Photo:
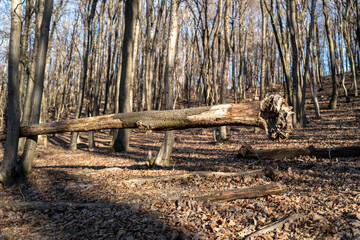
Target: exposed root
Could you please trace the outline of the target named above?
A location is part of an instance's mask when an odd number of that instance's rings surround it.
[[[279,139],[280,141],[289,138],[290,133],[293,129],[292,120],[292,107],[287,106],[284,99],[279,95],[271,95],[263,100],[260,104],[261,113],[260,114],[260,118],[263,122],[265,130],[269,138],[273,140]]]

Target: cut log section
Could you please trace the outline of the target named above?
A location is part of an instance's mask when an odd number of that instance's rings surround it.
[[[253,159],[264,160],[280,160],[286,158],[293,158],[301,156],[311,156],[319,158],[326,158],[347,157],[360,157],[360,146],[343,147],[335,148],[315,148],[314,146],[310,146],[306,148],[298,148],[276,149],[272,149],[256,150],[247,145],[241,147],[238,153],[237,158]]]
[[[261,101],[249,103],[233,104],[229,104],[178,110],[137,112],[106,115],[94,117],[67,120],[58,122],[54,122],[22,126],[20,130],[20,137],[67,132],[81,132],[105,129],[137,128],[143,130],[177,130],[191,128],[201,128],[228,125],[251,126],[259,127],[265,130],[269,139],[286,139],[292,130],[292,113],[291,108],[286,105],[284,99],[278,95],[272,95]],[[6,132],[0,132],[0,141],[6,140]]]
[[[234,200],[239,199],[247,199],[267,196],[270,195],[276,195],[281,194],[285,191],[286,187],[285,186],[278,183],[270,183],[272,184],[261,185],[244,188],[233,190],[220,192],[206,196],[196,198],[197,200],[215,202],[225,202]]]

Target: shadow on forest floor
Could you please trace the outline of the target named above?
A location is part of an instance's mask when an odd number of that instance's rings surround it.
[[[18,212],[10,214],[3,219],[9,222],[15,216],[15,222],[21,222],[23,228],[29,228],[23,239],[175,239],[180,236],[183,240],[189,238],[180,231],[174,229],[161,220],[156,212],[146,211],[140,208],[139,205],[116,202],[109,199],[108,196],[99,196],[91,187],[96,186],[93,182],[85,180],[61,170],[57,170],[53,167],[55,169],[47,169],[35,174],[40,174],[41,181],[34,181],[34,179],[25,180],[21,183],[9,189],[15,198],[21,198],[21,201],[31,203],[35,201],[47,203],[87,203],[82,207],[70,207],[65,210],[54,207],[52,209],[28,211],[24,213]],[[14,232],[10,233],[3,229],[0,235],[0,239],[13,239],[13,236],[19,237],[18,233]],[[97,204],[102,204],[105,203],[110,207],[102,208],[97,207]],[[80,186],[89,188],[86,192]]]

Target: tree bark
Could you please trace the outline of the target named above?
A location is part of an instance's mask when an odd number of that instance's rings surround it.
[[[306,53],[304,71],[304,78],[303,76],[304,81],[304,85],[302,89],[302,97],[300,105],[301,110],[303,115],[305,112],[305,98],[306,82],[309,81],[310,83],[310,70],[309,72],[310,67],[309,60],[310,62],[311,50],[311,43],[313,38],[314,24],[316,2],[316,1],[317,0],[312,0],[311,2],[311,6],[310,15],[311,17],[309,29],[309,35],[306,41]],[[317,99],[316,92],[314,95],[315,84],[313,84],[312,90],[313,94],[313,99],[315,107],[316,117],[319,118],[319,112]],[[303,119],[303,123],[305,123],[306,119],[304,115],[300,117]],[[314,79],[312,82],[314,83]]]
[[[360,157],[360,146],[345,147],[333,148],[315,148],[311,146],[307,148],[296,148],[278,149],[274,149],[256,150],[251,148],[251,146],[242,146],[239,151],[237,158],[253,159],[264,160],[280,160],[286,158],[293,158],[301,156],[312,156],[320,158],[324,158],[347,157]]]
[[[177,0],[171,0],[171,4],[169,30],[169,36],[167,44],[168,48],[167,59],[167,64],[165,74],[165,109],[169,110],[173,109],[173,91],[175,79],[175,62],[178,28],[177,8],[178,8]],[[161,166],[168,166],[170,163],[170,156],[172,152],[174,141],[174,131],[166,131],[163,144],[160,148],[158,153],[155,158],[155,164]]]
[[[284,99],[277,95],[272,95],[260,101],[249,103],[231,104],[176,110],[124,113],[77,119],[73,119],[57,122],[30,125],[21,127],[19,136],[24,137],[55,133],[87,131],[105,129],[136,128],[143,130],[177,130],[190,128],[211,127],[225,125],[254,126],[263,128],[270,139],[286,139],[292,130],[292,116],[291,108],[286,105]],[[0,141],[6,140],[6,132],[0,132]]]
[[[127,184],[133,183],[140,184],[153,182],[162,181],[170,181],[179,179],[183,179],[191,177],[199,176],[200,177],[209,177],[213,176],[222,177],[241,177],[259,175],[266,175],[267,173],[265,169],[262,169],[258,170],[243,172],[223,172],[201,171],[196,171],[182,174],[166,175],[158,176],[160,175],[148,177],[135,178],[122,181],[120,182]]]
[[[332,94],[331,99],[328,106],[329,109],[336,109],[337,103],[338,94],[338,90],[336,72],[336,71],[335,48],[332,36],[332,32],[330,26],[330,22],[329,15],[327,9],[327,0],[323,0],[323,13],[325,17],[325,26],[327,38],[329,46],[330,62],[330,68],[332,80]]]
[[[132,111],[131,106],[130,100],[131,96],[130,90],[132,78],[134,75],[133,57],[134,43],[136,28],[137,17],[139,10],[139,0],[126,0],[125,5],[125,29],[123,42],[122,65],[121,73],[120,94],[120,98],[119,102],[120,112],[127,113]],[[118,152],[123,151],[129,151],[130,149],[129,143],[130,137],[130,129],[120,129],[114,143],[112,147],[114,151]]]
[[[228,84],[229,72],[229,66],[231,49],[230,48],[230,30],[229,26],[230,10],[230,0],[225,0],[225,7],[224,22],[224,26],[225,48],[225,54],[222,72],[221,87],[220,103],[225,105],[226,101],[227,89]],[[226,126],[221,126],[220,129],[220,133],[219,140],[223,140],[227,139],[227,135]]]
[[[290,32],[290,40],[292,52],[292,69],[293,91],[293,97],[294,117],[293,122],[296,128],[302,127],[304,126],[303,113],[304,109],[301,109],[302,93],[301,80],[299,76],[299,69],[300,55],[299,50],[298,35],[297,18],[296,11],[295,0],[287,0],[288,21]]]
[[[21,118],[21,125],[28,125],[30,120],[31,108],[32,95],[34,86],[35,71],[36,65],[36,61],[38,53],[40,34],[41,29],[40,31],[43,16],[44,8],[44,0],[40,0],[36,2],[37,7],[36,11],[35,30],[35,36],[33,46],[33,52],[32,54],[28,78],[27,81],[26,93],[24,101],[22,117]],[[22,138],[19,141],[19,151],[23,151],[25,145],[26,139]]]
[[[267,21],[266,10],[264,5],[264,1],[266,0],[260,0],[261,11],[262,15],[262,33],[261,37],[262,41],[261,60],[261,69],[260,88],[260,100],[264,99],[266,93],[265,90],[266,90],[265,87],[266,67],[266,58],[267,54],[266,47],[266,39],[267,25]]]
[[[44,12],[41,25],[39,43],[39,51],[37,55],[35,71],[34,87],[32,95],[31,103],[32,109],[30,117],[30,124],[35,124],[39,123],[40,117],[42,97],[43,95],[43,88],[44,84],[46,59],[48,47],[49,34],[50,24],[53,7],[53,0],[46,0],[44,6]],[[27,138],[25,145],[24,151],[21,157],[20,164],[21,170],[24,174],[28,174],[32,172],[32,167],[31,167],[34,157],[37,145],[37,136],[32,136]]]
[[[277,195],[281,194],[285,192],[286,188],[285,186],[278,183],[270,183],[272,184],[261,185],[243,188],[227,191],[225,191],[209,195],[210,196],[197,197],[196,200],[204,201],[217,202],[226,202],[238,199],[249,199],[267,196],[270,195]]]
[[[7,131],[4,156],[0,169],[0,181],[5,185],[11,185],[15,179],[18,172],[17,160],[18,140],[19,142],[20,118],[19,93],[19,69],[20,49],[21,27],[21,18],[22,14],[21,9],[21,0],[12,0],[11,5],[11,28],[10,39],[9,54],[8,77],[8,97],[7,114],[8,118],[7,123]]]
[[[85,28],[86,32],[86,37],[84,33],[84,35],[83,54],[84,52],[83,61],[83,65],[81,71],[80,77],[79,92],[75,115],[75,119],[80,118],[83,105],[84,94],[85,90],[85,85],[87,77],[88,65],[88,61],[90,49],[90,44],[92,36],[92,21],[94,17],[98,0],[93,0],[91,3],[91,9],[88,17],[86,20],[84,28]],[[74,132],[71,135],[70,150],[76,151],[75,150],[77,149],[77,145],[78,133]]]
[[[278,47],[279,55],[282,65],[283,72],[285,80],[284,83],[284,94],[288,104],[292,106],[292,99],[291,80],[289,68],[289,62],[290,56],[288,46],[288,44],[285,38],[285,34],[282,27],[282,24],[280,24],[279,23],[280,28],[280,32],[277,28],[276,21],[275,17],[273,13],[273,7],[271,4],[271,10],[267,5],[266,1],[263,2],[270,16],[272,28],[274,32],[276,42]],[[277,0],[277,10],[279,21],[281,23],[282,21],[280,18],[280,13],[279,4]]]

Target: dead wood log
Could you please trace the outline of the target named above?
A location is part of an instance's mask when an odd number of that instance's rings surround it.
[[[286,187],[284,185],[277,183],[271,183],[269,184],[261,185],[248,187],[234,190],[220,192],[206,196],[196,198],[197,200],[215,202],[225,202],[234,200],[239,199],[247,199],[267,196],[270,195],[276,195],[281,194],[285,191]]]
[[[293,214],[295,215],[288,216],[281,219],[277,221],[265,226],[261,229],[251,234],[244,238],[244,240],[250,240],[257,237],[267,234],[271,232],[276,229],[282,229],[285,225],[285,224],[293,222],[304,217],[305,217],[305,215],[299,214]]]
[[[0,205],[0,210],[7,211],[36,211],[34,210],[43,211],[48,210],[65,211],[69,209],[81,209],[85,208],[88,209],[111,208],[124,206],[123,204],[109,203],[83,203],[61,202],[49,202],[37,201],[34,201],[30,202],[15,202],[8,204],[4,204]]]
[[[137,128],[144,130],[175,130],[191,128],[200,128],[228,125],[251,126],[261,127],[266,131],[269,138],[274,139],[286,139],[292,130],[291,107],[288,107],[282,97],[278,95],[272,95],[261,101],[249,103],[233,104],[227,104],[214,106],[177,110],[136,112],[107,115],[85,118],[38,124],[20,127],[20,137],[57,133],[91,131],[103,129]],[[6,140],[6,132],[0,132],[0,141]]]
[[[264,168],[263,169],[257,170],[245,172],[223,172],[201,171],[197,171],[188,173],[180,174],[168,175],[160,176],[148,177],[144,177],[126,180],[122,181],[124,183],[142,183],[146,182],[163,181],[169,181],[177,179],[182,179],[190,177],[198,176],[202,177],[215,176],[229,177],[244,176],[249,176],[265,174],[267,173]]]
[[[251,148],[251,146],[242,146],[238,153],[237,158],[253,159],[264,160],[274,160],[288,158],[293,158],[301,156],[311,156],[319,158],[324,158],[347,157],[360,157],[360,146],[343,147],[333,148],[315,148],[314,146],[310,146],[306,148],[298,148],[276,149],[272,149],[256,150]]]

